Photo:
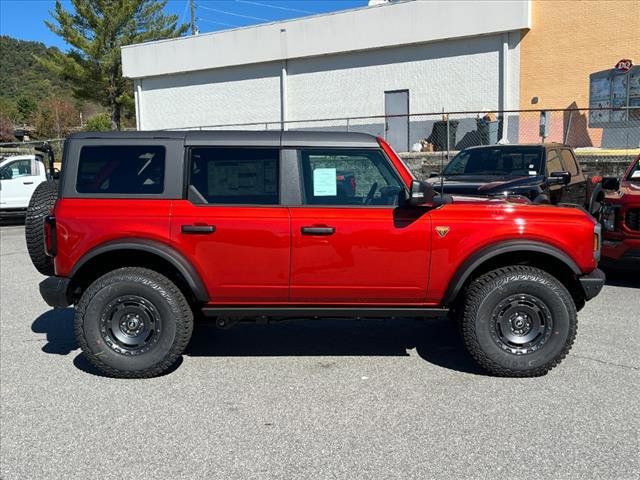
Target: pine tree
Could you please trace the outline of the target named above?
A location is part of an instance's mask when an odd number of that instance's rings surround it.
[[[118,130],[121,126],[123,111],[133,111],[132,86],[131,81],[122,77],[122,71],[120,47],[131,44],[180,36],[188,29],[188,24],[177,25],[178,15],[166,15],[162,12],[168,0],[72,0],[73,11],[65,10],[60,1],[56,0],[55,9],[51,14],[54,21],[45,21],[49,29],[64,39],[72,47],[68,53],[55,52],[47,58],[39,58],[40,62],[53,73],[71,81],[76,98],[96,101],[107,108],[111,117],[112,128]]]

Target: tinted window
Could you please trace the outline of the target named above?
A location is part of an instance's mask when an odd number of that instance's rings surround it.
[[[205,202],[216,204],[251,204],[274,205],[279,203],[278,186],[278,169],[279,149],[227,148],[195,148],[191,150],[190,181],[190,189],[195,189]]]
[[[0,170],[0,179],[9,179],[32,175],[32,161],[29,159],[24,159],[22,160],[18,160],[11,162],[4,166]]]
[[[399,198],[399,194],[403,190],[399,181],[381,152],[373,150],[329,149],[321,150],[301,150],[302,171],[304,179],[305,203],[310,204],[335,205],[397,205]]]
[[[573,177],[578,174],[578,168],[575,160],[571,151],[564,148],[561,152],[562,162],[564,169],[570,173]]]
[[[481,148],[464,150],[454,157],[444,170],[445,176],[466,175],[514,176],[537,175],[541,169],[541,149],[526,147],[502,147],[498,148]]]
[[[560,172],[564,170],[561,162],[559,154],[557,150],[549,150],[547,153],[547,169],[549,174],[556,172]]]
[[[117,194],[158,194],[164,191],[165,149],[161,146],[87,146],[81,148],[76,186],[77,192],[82,193]]]

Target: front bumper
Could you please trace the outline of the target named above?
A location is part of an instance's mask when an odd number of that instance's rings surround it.
[[[603,287],[606,279],[605,273],[599,269],[595,269],[589,274],[578,277],[579,280],[585,295],[586,301],[590,300],[599,294]]]
[[[65,277],[51,276],[42,281],[39,285],[40,294],[45,301],[49,306],[65,308],[71,304],[69,296],[69,287],[71,280]]]
[[[602,246],[602,257],[612,260],[634,261],[640,261],[640,255],[637,253],[640,252],[640,238],[627,238],[619,240],[604,238]]]

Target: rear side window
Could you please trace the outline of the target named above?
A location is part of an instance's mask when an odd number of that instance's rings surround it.
[[[204,148],[192,148],[191,153],[189,198],[194,199],[193,191],[197,192],[196,197],[199,203],[240,205],[244,204],[275,205],[279,204],[278,175],[279,149],[270,148],[228,148],[206,147]]]
[[[84,146],[80,152],[76,189],[78,193],[99,194],[161,194],[164,190],[165,162],[165,149],[161,146]]]

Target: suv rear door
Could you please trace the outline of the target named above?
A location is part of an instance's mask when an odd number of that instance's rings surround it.
[[[301,148],[297,150],[298,161],[302,182],[302,205],[290,205],[292,246],[291,255],[291,302],[298,303],[406,305],[425,302],[430,252],[430,216],[423,210],[397,207],[405,186],[382,151],[374,148],[328,148]]]
[[[232,304],[287,302],[289,295],[290,226],[288,209],[280,204],[280,190],[279,135],[275,135],[272,143],[247,147],[212,145],[203,140],[200,146],[196,140],[188,149],[186,199],[174,201],[171,228],[171,239],[198,270],[210,293],[212,302]]]

